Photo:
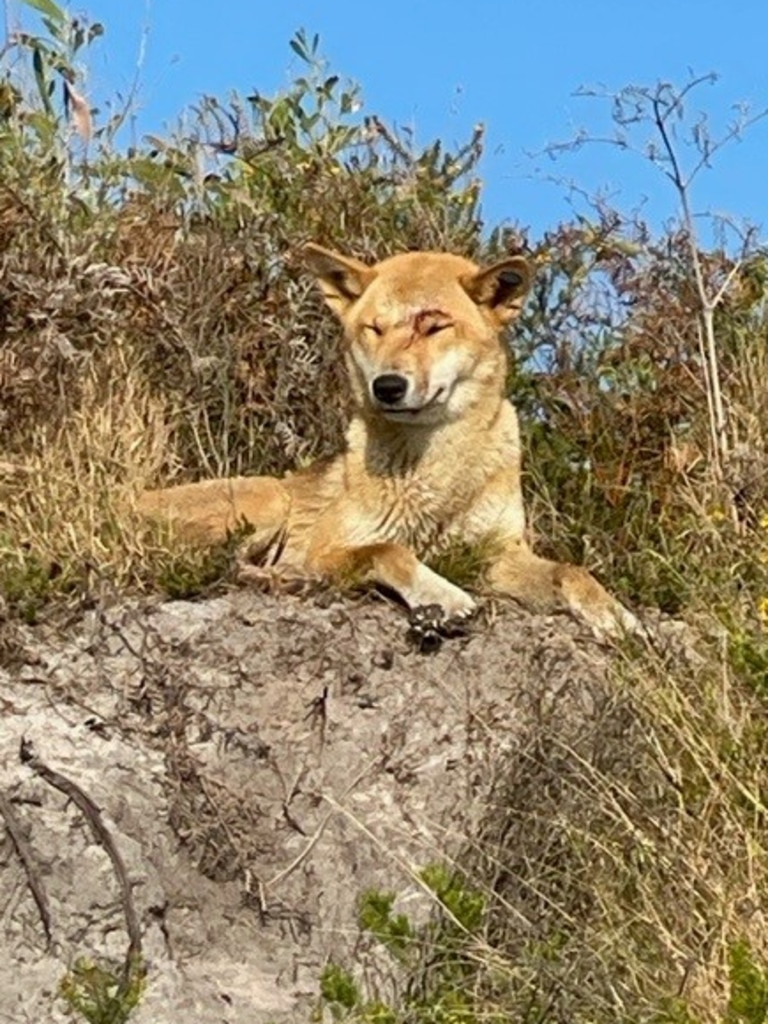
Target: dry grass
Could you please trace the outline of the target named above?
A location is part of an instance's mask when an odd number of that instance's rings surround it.
[[[729,1019],[729,1006],[745,981],[732,975],[729,958],[737,947],[746,948],[760,971],[766,962],[768,936],[761,904],[768,865],[763,841],[764,726],[759,698],[747,696],[721,657],[686,659],[633,652],[604,694],[593,721],[579,729],[560,721],[543,722],[527,747],[507,767],[498,793],[499,813],[478,844],[481,876],[493,878],[489,940],[519,978],[522,967],[530,984],[516,993],[517,1019],[558,1021],[692,1021],[715,1024]]]
[[[27,440],[23,462],[8,464],[3,491],[4,505],[0,513],[0,580],[8,604],[25,618],[33,622],[53,596],[87,604],[120,592],[160,586],[172,596],[188,596],[225,577],[232,562],[230,549],[198,550],[170,534],[165,528],[145,523],[135,510],[136,497],[166,466],[173,447],[168,410],[127,363],[125,352],[113,351],[98,372],[83,375],[77,408],[50,426],[36,425]]]

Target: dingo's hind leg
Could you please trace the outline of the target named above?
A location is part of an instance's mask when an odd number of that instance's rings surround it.
[[[636,617],[602,587],[586,569],[571,564],[554,562],[538,557],[523,544],[504,552],[491,569],[488,580],[496,593],[515,598],[535,611],[548,612],[564,609],[573,611],[602,634],[617,635],[624,631],[632,633],[642,632],[642,627]]]
[[[137,508],[141,514],[158,521],[167,521],[180,536],[200,543],[214,543],[224,540],[231,534],[242,528],[250,532],[244,543],[245,557],[261,548],[266,549],[284,528],[291,505],[289,490],[281,480],[267,476],[215,479],[144,492],[139,498]]]

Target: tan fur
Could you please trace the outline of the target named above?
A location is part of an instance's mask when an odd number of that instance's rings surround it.
[[[243,561],[321,575],[364,574],[397,592],[410,607],[439,603],[448,615],[470,614],[476,604],[471,596],[427,567],[424,563],[457,540],[472,543],[491,537],[499,553],[488,574],[491,589],[542,610],[570,608],[600,630],[634,629],[637,621],[583,569],[539,559],[527,546],[520,480],[521,455],[517,414],[504,396],[507,357],[499,333],[519,313],[530,284],[530,267],[520,256],[483,270],[459,256],[436,253],[409,253],[389,258],[373,267],[310,244],[304,252],[327,301],[344,325],[346,357],[354,404],[345,452],[330,462],[279,480],[267,477],[214,480],[144,493],[139,506],[146,515],[169,517],[188,535],[214,542],[244,522],[252,530],[243,551]]]

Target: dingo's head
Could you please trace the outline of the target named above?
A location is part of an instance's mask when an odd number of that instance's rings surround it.
[[[343,323],[349,345],[348,352],[354,396],[361,410],[400,423],[432,426],[458,418],[487,397],[491,388],[500,396],[503,387],[506,358],[498,333],[519,314],[531,280],[531,268],[523,257],[513,257],[484,269],[461,257],[449,254],[413,252],[392,257],[372,266],[312,244],[305,246],[305,260],[317,276],[327,302]]]

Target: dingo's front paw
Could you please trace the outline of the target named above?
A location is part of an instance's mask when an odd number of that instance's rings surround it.
[[[444,639],[466,636],[468,634],[473,611],[449,615],[443,607],[437,604],[414,607],[409,613],[409,629],[406,638],[422,653],[433,653],[440,649]]]

